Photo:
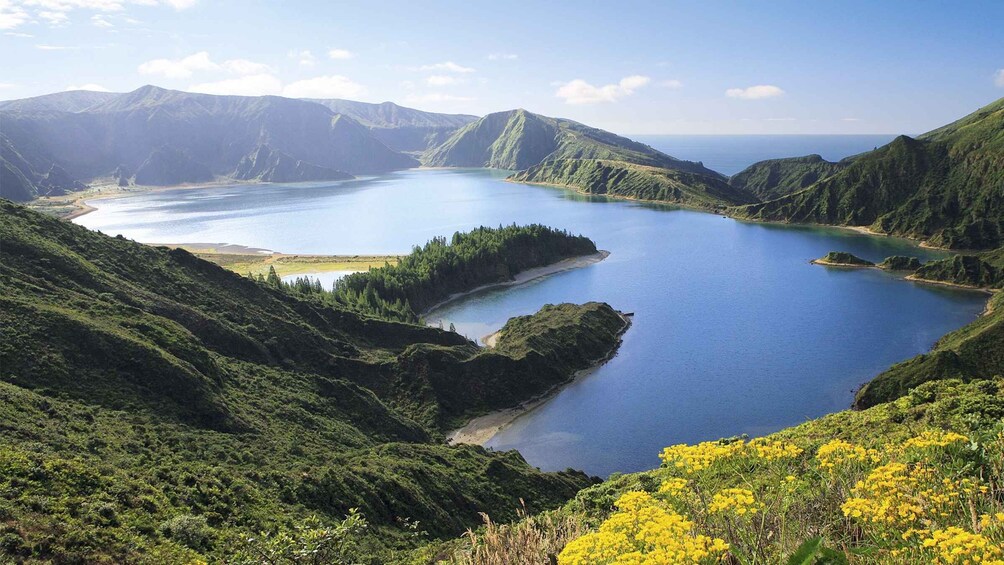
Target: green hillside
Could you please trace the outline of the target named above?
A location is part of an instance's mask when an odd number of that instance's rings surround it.
[[[543,473],[527,465],[518,454],[442,445],[445,426],[549,388],[615,347],[625,322],[606,305],[562,306],[543,311],[535,324],[520,324],[499,351],[484,351],[453,332],[369,318],[239,276],[178,249],[154,248],[102,235],[0,200],[0,329],[0,557],[35,562],[187,562],[226,556],[259,564],[266,556],[292,555],[319,542],[330,550],[350,529],[368,562],[386,562],[394,548],[412,547],[421,539],[455,535],[479,521],[479,511],[513,519],[523,500],[533,512],[560,504],[592,480],[579,472]],[[357,517],[341,522],[356,507],[370,526],[356,533]],[[574,340],[549,339],[549,327]]]
[[[673,158],[641,143],[569,120],[548,117],[518,109],[490,114],[458,130],[441,145],[430,150],[423,156],[423,164],[431,166],[469,167],[484,167],[520,171],[549,160],[572,159],[602,159],[692,172],[722,178],[718,174],[698,163]]]
[[[734,212],[738,217],[760,220],[866,226],[879,232],[924,239],[934,245],[964,249],[982,249],[998,247],[1004,242],[1004,98],[960,120],[915,139],[903,136],[876,150],[856,157],[847,167],[799,192],[763,203],[737,208]]]
[[[828,177],[841,170],[846,166],[846,162],[833,163],[825,160],[818,154],[808,156],[766,160],[755,163],[729,178],[729,185],[752,193],[761,201],[772,200],[801,190],[820,180]]]
[[[508,179],[516,182],[537,183],[571,188],[583,193],[671,203],[707,209],[717,209],[756,201],[755,197],[744,189],[733,188],[716,176],[709,176],[672,169],[632,164],[627,162],[590,159],[565,159],[545,162],[514,174]]]

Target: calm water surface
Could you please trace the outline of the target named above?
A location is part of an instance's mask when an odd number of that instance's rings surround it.
[[[974,319],[984,306],[985,295],[914,284],[878,270],[838,270],[807,263],[831,250],[845,250],[875,262],[891,254],[938,256],[902,240],[865,236],[838,229],[748,224],[704,213],[581,197],[566,191],[501,182],[502,173],[473,170],[424,170],[336,184],[265,185],[161,191],[92,202],[99,210],[75,220],[87,227],[148,242],[225,242],[294,253],[400,254],[433,237],[484,225],[539,222],[587,235],[612,254],[603,262],[522,285],[475,295],[433,313],[429,319],[455,323],[459,331],[475,339],[496,330],[511,316],[532,313],[547,303],[599,300],[636,315],[616,358],[568,387],[495,437],[489,447],[520,450],[530,463],[547,470],[576,467],[598,475],[649,468],[658,464],[657,454],[664,445],[705,440],[743,433],[762,434],[849,406],[853,389],[893,363],[929,349],[937,337]]]

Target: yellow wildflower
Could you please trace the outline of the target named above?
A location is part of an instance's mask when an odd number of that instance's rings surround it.
[[[708,511],[712,513],[732,513],[738,516],[744,516],[749,514],[753,514],[760,510],[761,506],[755,499],[753,492],[747,489],[735,488],[725,489],[718,493],[714,494],[711,502],[708,507]]]
[[[817,451],[817,459],[822,469],[832,469],[850,462],[871,463],[877,463],[880,459],[878,452],[876,450],[864,448],[839,439],[835,439],[819,447]]]
[[[957,565],[977,563],[992,564],[1001,564],[1002,549],[980,534],[975,534],[958,527],[949,527],[942,530],[931,531],[922,541],[922,547],[933,553],[932,563],[947,565]]]
[[[711,442],[704,442],[694,445],[680,444],[664,448],[660,456],[665,466],[690,474],[695,473],[707,468],[716,461],[739,453],[744,447],[744,443],[740,441],[731,443]]]
[[[964,442],[968,442],[969,438],[963,435],[953,432],[947,432],[940,430],[928,430],[915,437],[908,439],[903,445],[903,449],[917,448],[944,447],[953,443]]]
[[[678,563],[683,564],[717,562],[728,549],[728,545],[723,540],[693,533],[693,523],[675,512],[662,507],[646,492],[628,492],[621,496],[616,503],[618,510],[602,523],[598,531],[580,537],[568,543],[558,556],[560,565],[639,564]]]

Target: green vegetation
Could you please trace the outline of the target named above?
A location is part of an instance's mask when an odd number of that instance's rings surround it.
[[[513,563],[606,564],[633,549],[657,562],[716,563],[722,555],[727,563],[952,563],[999,562],[1004,534],[1004,508],[1001,504],[1004,458],[1004,381],[995,379],[966,382],[955,380],[925,383],[901,398],[866,410],[835,413],[748,443],[739,437],[691,446],[670,446],[660,455],[664,465],[652,471],[611,477],[607,482],[585,489],[559,510],[528,517],[515,524],[502,526],[489,522],[466,537],[424,549],[422,555],[445,555],[447,563]]]
[[[427,539],[452,537],[480,521],[479,512],[489,512],[505,521],[516,517],[524,501],[530,513],[558,506],[593,481],[580,472],[543,473],[527,465],[517,453],[443,444],[445,425],[545,390],[571,377],[570,371],[613,350],[625,322],[606,305],[554,306],[530,320],[516,320],[496,350],[482,350],[453,332],[366,317],[234,274],[179,249],[156,248],[105,236],[0,200],[0,320],[0,560],[72,563],[178,563],[229,558],[234,562],[293,562],[293,555],[353,555],[353,562],[388,562]]]
[[[846,160],[836,163],[826,161],[820,155],[815,154],[807,156],[766,160],[755,163],[729,178],[728,185],[750,192],[761,201],[772,200],[804,189],[816,182],[834,174],[847,166]]]
[[[962,119],[915,139],[903,136],[876,150],[854,157],[846,168],[798,192],[763,203],[734,209],[737,216],[749,219],[856,226],[866,226],[878,232],[928,240],[933,245],[962,249],[983,249],[1000,247],[1004,241],[1004,116],[1003,98]]]
[[[862,259],[848,252],[840,252],[832,251],[827,253],[824,257],[814,260],[813,263],[825,265],[840,266],[867,267],[876,266],[872,262]]]
[[[898,255],[886,257],[882,262],[878,264],[878,267],[886,270],[895,271],[915,271],[923,265],[918,258],[910,256],[900,256]]]
[[[337,304],[376,316],[413,322],[418,321],[420,313],[456,293],[466,292],[481,286],[509,281],[517,274],[531,268],[552,264],[563,259],[597,253],[595,244],[587,238],[539,225],[513,226],[494,228],[481,227],[466,233],[455,233],[449,242],[445,238],[436,238],[421,247],[415,247],[410,255],[403,257],[398,264],[349,275],[337,281],[331,297]]]
[[[555,161],[548,161],[512,175],[509,179],[516,182],[535,183],[567,187],[589,194],[673,203],[693,207],[718,210],[733,205],[755,202],[756,198],[744,190],[732,188],[719,178],[671,169],[632,164],[627,162],[589,159],[564,159]]]
[[[423,156],[423,163],[430,166],[483,167],[520,171],[547,161],[567,159],[595,159],[630,163],[696,173],[724,180],[719,174],[706,168],[700,163],[680,160],[662,153],[644,144],[569,120],[547,117],[518,109],[490,114],[459,129],[441,145],[430,150]]]
[[[913,278],[920,280],[940,282],[976,287],[999,288],[1004,287],[1004,246],[995,250],[971,255],[957,255],[943,260],[930,262],[917,270]]]

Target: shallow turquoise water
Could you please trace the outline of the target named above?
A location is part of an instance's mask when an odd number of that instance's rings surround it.
[[[455,323],[459,331],[475,339],[499,328],[511,316],[530,313],[547,303],[601,300],[636,316],[615,359],[573,384],[496,436],[488,445],[497,449],[519,449],[531,464],[550,470],[575,467],[597,475],[652,468],[662,446],[746,433],[762,434],[849,406],[853,389],[891,364],[927,350],[938,337],[974,319],[984,307],[985,295],[915,284],[878,270],[839,270],[807,263],[831,250],[843,250],[876,261],[895,253],[929,258],[939,255],[899,239],[864,236],[840,229],[748,224],[710,214],[632,203],[583,198],[566,191],[500,182],[501,173],[475,170],[406,171],[373,179],[334,184],[268,185],[162,191],[93,202],[99,209],[76,220],[85,226],[147,242],[225,242],[294,253],[402,253],[432,237],[483,225],[538,222],[585,234],[612,255],[603,262],[519,286],[480,293],[435,312],[429,319]]]

